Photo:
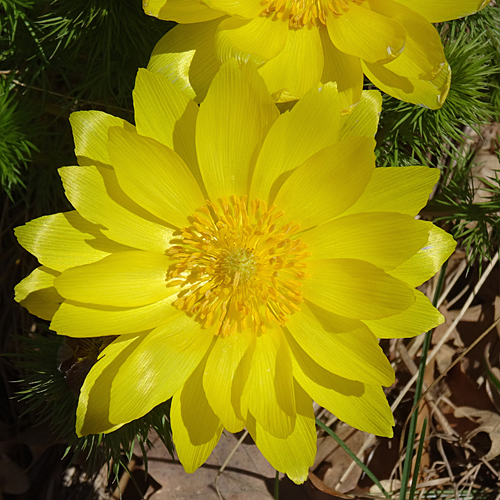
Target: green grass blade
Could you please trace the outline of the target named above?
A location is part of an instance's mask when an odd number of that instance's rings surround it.
[[[391,498],[387,492],[376,477],[363,462],[361,462],[352,450],[343,442],[341,438],[322,422],[316,418],[316,424],[320,427],[332,437],[339,445],[350,457],[363,471],[378,487],[387,499]]]
[[[433,329],[425,334],[425,338],[422,348],[422,354],[419,367],[418,377],[416,383],[413,408],[409,426],[406,450],[406,454],[401,482],[400,500],[405,500],[411,471],[412,453],[414,447],[416,435],[416,428],[418,412],[418,406],[422,391],[427,355],[430,345]],[[445,262],[441,269],[433,300],[433,305],[436,306],[443,287],[446,270],[448,262]]]
[[[422,427],[420,439],[415,463],[415,467],[410,491],[409,500],[413,500],[415,494],[418,476],[423,449],[424,444],[427,425],[427,416],[424,420]]]

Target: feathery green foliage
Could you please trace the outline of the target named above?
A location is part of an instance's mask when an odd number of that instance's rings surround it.
[[[29,113],[19,107],[18,95],[10,79],[0,79],[0,177],[2,185],[9,193],[14,186],[19,185],[24,186],[23,177],[23,172],[33,152],[36,148],[29,139],[26,130],[29,125],[31,117]]]

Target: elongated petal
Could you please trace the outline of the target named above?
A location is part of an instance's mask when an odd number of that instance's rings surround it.
[[[424,294],[414,289],[415,299],[415,303],[408,309],[400,314],[374,321],[366,320],[363,321],[372,331],[377,338],[410,338],[428,331],[438,326],[444,322],[444,318]]]
[[[125,245],[143,250],[164,253],[168,247],[173,232],[171,228],[165,226],[164,222],[157,218],[130,199],[119,186],[114,171],[103,167],[89,166],[85,167],[64,167],[59,170],[67,197],[72,204],[85,219],[93,223],[104,226],[101,230],[104,235],[115,241]]]
[[[98,361],[91,369],[85,380],[80,392],[76,417],[76,432],[78,436],[111,432],[122,426],[126,422],[112,423],[109,417],[110,406],[112,402],[111,391],[114,380],[124,361],[140,346],[142,335],[135,335],[121,336],[103,350]]]
[[[251,414],[247,421],[247,428],[259,449],[275,470],[288,474],[286,475],[297,484],[301,484],[307,479],[309,467],[313,465],[316,452],[316,437],[315,422],[311,399],[303,389],[295,382],[294,387],[296,398],[296,408],[297,414],[295,427],[291,435],[284,439],[278,438],[267,432]]]
[[[196,23],[211,20],[223,16],[224,13],[210,8],[203,2],[196,0],[143,0],[143,6],[144,12],[148,15],[156,17],[163,20],[172,21],[179,23]]]
[[[433,80],[422,80],[401,76],[391,71],[385,66],[381,64],[371,64],[362,62],[363,70],[365,74],[371,81],[376,86],[388,94],[396,98],[428,108],[433,109],[441,108],[446,99],[450,88],[451,78],[451,69],[448,63],[444,64],[441,70]]]
[[[195,138],[196,121],[199,107],[185,94],[176,87],[163,75],[142,69],[139,69],[133,94],[136,126],[138,134],[150,137],[173,149],[185,162],[200,185],[202,184],[196,155]]]
[[[441,0],[437,1],[419,0],[398,0],[398,3],[405,5],[423,16],[432,23],[436,23],[459,18],[472,14],[481,10],[489,3],[489,0]]]
[[[233,17],[222,21],[219,26],[216,37],[217,56],[223,62],[233,58],[237,60],[240,64],[251,61],[259,66],[274,57],[282,51],[286,44],[288,32],[289,32],[287,23],[273,20],[270,16],[259,16],[249,20],[245,20]]]
[[[203,386],[206,396],[211,408],[221,420],[225,428],[230,432],[239,432],[245,425],[241,410],[241,398],[244,386],[248,377],[255,347],[254,335],[247,331],[233,333],[227,337],[218,337],[207,361],[203,379]]]
[[[198,367],[192,374],[181,389],[173,396],[170,414],[173,439],[178,457],[186,472],[193,472],[205,462],[220,438],[223,428],[220,419],[216,416],[208,402],[202,385],[204,363],[200,363]]]
[[[279,189],[291,171],[317,152],[337,142],[340,123],[341,102],[337,91],[334,85],[330,83],[320,88],[313,88],[294,106],[292,110],[279,116],[267,134],[257,161],[251,184],[250,199],[256,198],[272,203]]]
[[[70,300],[86,303],[121,307],[135,307],[149,304],[167,298],[171,293],[166,284],[166,273],[171,262],[167,256],[159,254],[137,251],[115,253],[95,263],[68,269],[55,279],[55,287],[61,295]]]
[[[205,100],[200,107],[196,132],[196,143],[200,168],[208,193],[213,200],[225,196],[248,194],[250,173],[253,169],[258,152],[269,129],[280,113],[269,96],[262,80],[253,67],[246,66],[240,69],[236,61],[230,61],[223,66],[214,80]]]
[[[264,7],[261,0],[206,0],[205,2],[213,8],[217,9],[238,17],[249,18],[253,18],[259,15],[264,9]]]
[[[175,300],[178,289],[171,287],[166,290],[172,294],[165,299],[141,307],[131,308],[92,305],[69,301],[65,301],[54,316],[50,327],[59,334],[74,337],[93,337],[128,334],[154,328],[168,322],[175,316],[183,313],[170,304]]]
[[[112,164],[116,173],[119,185],[128,196],[138,204],[158,217],[169,223],[179,227],[184,227],[187,221],[187,217],[193,214],[196,209],[205,205],[203,195],[194,177],[180,157],[171,149],[156,141],[118,128],[114,128],[109,131],[109,140],[108,147]],[[150,179],[155,179],[153,184]]]
[[[301,29],[297,30],[289,30],[286,44],[283,50],[275,57],[262,66],[259,71],[265,82],[269,91],[276,102],[284,102],[299,99],[313,87],[317,86],[322,76],[324,61],[320,35],[318,29]]]
[[[110,420],[116,423],[127,422],[141,417],[159,404],[167,400],[178,392],[208,352],[214,336],[214,331],[209,329],[202,329],[199,324],[184,314],[182,314],[144,336],[140,344],[123,362],[113,381],[111,392]]]
[[[135,130],[132,125],[122,119],[97,110],[81,111],[72,113],[69,119],[73,133],[75,145],[75,153],[78,159],[79,165],[95,165],[110,164],[107,146],[108,138],[108,131],[110,127],[122,127],[131,130]]]
[[[250,370],[243,394],[243,404],[267,432],[278,438],[285,438],[291,434],[295,426],[296,415],[292,368],[290,353],[281,329],[275,328],[257,337]]]
[[[40,263],[54,270],[63,271],[71,267],[98,261],[113,252],[128,250],[130,249],[111,240],[101,234],[97,227],[83,218],[75,211],[41,217],[29,222],[25,225],[15,228],[15,234],[19,242],[24,248],[37,257]]]
[[[342,377],[371,384],[378,384],[389,386],[394,382],[394,372],[373,334],[359,321],[346,318],[332,313],[309,302],[304,302],[301,306],[300,311],[290,316],[287,327],[294,338],[305,351],[310,356],[323,368]]]
[[[407,34],[404,50],[396,59],[387,64],[386,68],[395,73],[404,76],[419,79],[434,79],[446,62],[441,39],[435,27],[422,16],[410,9],[393,0],[370,0],[370,8],[383,15],[399,21],[405,29]]]
[[[381,436],[392,437],[394,420],[381,386],[365,384],[340,377],[326,370],[320,366],[310,357],[305,352],[296,342],[291,335],[287,333],[287,339],[291,348],[294,374],[295,379],[312,398],[316,402],[327,409],[340,419],[355,428]]]
[[[365,189],[375,168],[375,159],[374,152],[375,140],[361,137],[351,137],[332,146],[325,148],[308,159],[288,177],[276,196],[275,203],[278,208],[285,211],[285,219],[300,222],[301,230],[326,222],[339,215],[355,203]],[[332,196],[332,186],[349,185],[349,189],[336,190]]]
[[[413,287],[419,286],[437,273],[443,264],[454,251],[456,244],[452,236],[431,223],[427,223],[429,227],[429,233],[428,240],[424,247],[416,254],[411,258],[390,272],[391,275],[406,282]]]
[[[428,224],[422,221],[418,221],[408,215],[389,212],[377,212],[356,214],[338,218],[328,222],[300,235],[300,239],[306,244],[314,259],[337,258],[349,258],[367,261],[387,271],[393,269],[409,259],[425,246],[430,228]]]
[[[363,91],[359,103],[352,109],[350,113],[341,117],[341,127],[339,133],[339,141],[350,136],[357,136],[374,138],[378,128],[379,119],[382,107],[382,97],[379,91]]]
[[[46,267],[42,266],[37,268],[28,276],[15,286],[15,300],[28,310],[32,314],[49,321],[53,316],[60,306],[64,299],[58,294],[54,286],[54,280],[60,273]]]
[[[345,211],[343,215],[373,211],[375,207],[378,212],[397,212],[415,216],[426,204],[430,193],[440,174],[439,170],[421,166],[412,166],[408,167],[395,167],[379,168],[375,170],[365,190],[355,204]]]
[[[341,51],[369,62],[375,62],[386,63],[397,57],[404,48],[406,35],[405,30],[398,21],[351,2],[348,11],[339,16],[329,15],[327,22],[328,33],[334,45]]]
[[[326,29],[321,26],[319,30],[321,36],[324,58],[324,67],[321,82],[325,83],[331,81],[336,83],[342,102],[341,106],[343,110],[352,111],[353,106],[360,101],[363,85],[363,72],[359,58],[345,53],[336,48],[333,44]]]
[[[200,23],[179,25],[170,30],[157,44],[152,53],[147,69],[151,71],[160,73],[167,77],[176,87],[198,103],[202,101],[206,94],[210,84],[221,65],[216,56],[215,45],[215,34],[221,19]]]
[[[307,261],[307,271],[311,276],[303,281],[303,289],[304,297],[314,303],[334,313],[357,319],[378,319],[400,313],[410,307],[414,301],[413,290],[406,283],[394,278],[379,268],[365,261],[353,259],[326,259]]]

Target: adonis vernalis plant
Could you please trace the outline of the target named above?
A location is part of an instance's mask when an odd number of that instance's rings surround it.
[[[376,86],[393,97],[433,109],[441,108],[450,88],[451,71],[445,57],[440,37],[431,23],[446,21],[474,13],[486,6],[489,0],[192,0],[142,0],[146,14],[180,23],[157,44],[148,68],[162,73],[199,102],[204,96],[221,63],[233,57],[243,64],[250,60],[257,64],[270,93],[278,103],[298,99],[320,82],[336,81],[345,110],[360,100],[364,73]]]
[[[254,64],[223,63],[200,107],[160,74],[139,69],[134,92],[135,126],[100,111],[79,111],[70,117],[79,165],[59,169],[67,196],[76,210],[39,218],[15,230],[20,243],[37,257],[42,265],[16,287],[16,299],[33,313],[51,321],[51,329],[62,335],[79,338],[110,337],[80,390],[76,427],[78,435],[112,432],[172,397],[171,422],[176,452],[187,471],[193,471],[207,459],[224,429],[235,433],[246,427],[269,463],[298,483],[305,481],[316,452],[316,436],[312,399],[354,427],[383,436],[392,436],[393,418],[381,386],[391,386],[395,375],[376,338],[413,337],[443,322],[443,317],[415,287],[433,276],[456,245],[449,235],[429,222],[415,219],[439,176],[438,170],[420,166],[375,169],[374,142],[382,96],[376,91],[362,92],[358,106],[348,115],[342,115],[343,100],[332,82],[311,90],[288,112],[280,114]]]

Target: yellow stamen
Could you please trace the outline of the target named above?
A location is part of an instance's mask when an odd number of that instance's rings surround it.
[[[326,25],[327,19],[329,13],[336,16],[340,16],[349,10],[349,3],[353,2],[360,5],[366,0],[266,0],[262,3],[266,6],[262,13],[265,16],[276,16],[277,19],[288,20],[290,28],[295,29],[299,29],[308,25],[318,26],[320,24]]]
[[[281,224],[277,222],[283,213],[276,210],[275,206],[268,207],[264,201],[254,200],[247,204],[247,198],[233,196],[229,199],[223,199],[217,204],[210,201],[192,216],[193,224],[181,230],[182,241],[172,246],[167,252],[175,261],[168,272],[169,286],[180,286],[181,290],[173,305],[193,316],[206,328],[216,323],[219,335],[224,337],[233,334],[237,329],[250,328],[263,334],[273,321],[285,325],[289,315],[299,310],[302,301],[301,280],[309,276],[304,271],[306,264],[303,260],[310,256],[306,245],[298,239],[290,239],[299,229],[299,225],[294,223]]]

